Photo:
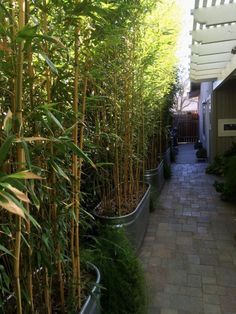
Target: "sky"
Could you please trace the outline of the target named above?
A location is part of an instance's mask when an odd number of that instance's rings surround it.
[[[179,66],[184,69],[183,70],[183,77],[187,79],[189,75],[189,70],[190,56],[191,52],[189,47],[191,44],[191,37],[190,32],[192,29],[193,24],[193,20],[191,14],[190,15],[191,9],[195,8],[194,7],[194,0],[176,0],[176,1],[181,7],[183,11],[183,15],[182,24],[181,26],[182,30],[180,36],[178,45],[177,56],[179,60]]]

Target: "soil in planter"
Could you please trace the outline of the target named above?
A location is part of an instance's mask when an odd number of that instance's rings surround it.
[[[81,307],[82,307],[89,295],[95,282],[96,282],[96,275],[94,271],[84,266],[81,270]],[[54,287],[55,285],[54,295],[52,303],[52,312],[54,313],[58,313],[58,314],[62,312],[61,309],[59,297],[60,297],[59,284],[56,278],[55,282]],[[80,311],[75,309],[76,305],[74,301],[71,297],[71,287],[69,291],[69,289],[65,289],[65,297],[67,301],[66,304],[66,313],[77,313]],[[71,304],[70,302],[71,299]]]
[[[126,215],[134,211],[137,206],[138,203],[140,202],[146,191],[147,187],[144,183],[139,186],[138,192],[136,192],[132,194],[127,195],[127,197],[124,197],[124,194],[120,195],[120,198],[118,202],[119,195],[113,195],[112,199],[107,200],[103,200],[97,208],[96,211],[98,215],[109,217],[113,217]],[[120,201],[120,205],[119,207],[119,203]]]
[[[45,276],[42,270],[36,272],[33,278],[34,311],[35,314],[46,313],[45,296],[44,298],[45,290]],[[81,285],[82,283],[81,295],[82,307],[89,295],[93,286],[96,281],[96,276],[95,272],[84,266],[81,272]],[[57,314],[62,313],[62,310],[60,296],[60,287],[57,274],[48,279],[51,280],[52,277],[52,287],[50,301],[51,303],[52,313]],[[77,306],[74,301],[72,295],[71,291],[71,287],[72,281],[70,276],[70,280],[66,280],[64,277],[64,281],[65,291],[64,289],[65,297],[65,313],[76,313],[80,311],[76,309]],[[17,311],[16,307],[16,303],[14,295],[9,297],[9,300],[7,300],[2,308],[0,306],[0,314],[15,314]],[[23,307],[24,313],[31,313],[30,309],[26,309],[27,302],[23,300]]]

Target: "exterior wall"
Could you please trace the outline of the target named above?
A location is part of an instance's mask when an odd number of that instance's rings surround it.
[[[207,149],[208,154],[211,158],[211,140],[210,142],[211,136],[211,107],[212,109],[211,102],[211,96],[213,89],[213,83],[211,82],[203,82],[202,84],[201,82],[200,94],[198,106],[199,118],[199,138],[203,145],[203,147]]]
[[[225,83],[220,87],[214,91],[213,95],[212,118],[212,145],[211,154],[213,158],[217,155],[223,153],[231,146],[232,142],[236,142],[236,136],[224,137],[218,137],[218,119],[231,119],[236,118],[236,80],[230,80]]]

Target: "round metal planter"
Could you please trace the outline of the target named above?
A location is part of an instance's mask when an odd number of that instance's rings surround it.
[[[149,218],[150,188],[151,190],[150,184],[142,199],[136,208],[132,213],[125,215],[117,217],[112,217],[102,216],[96,213],[96,207],[94,211],[94,216],[103,224],[104,224],[116,227],[123,227],[129,240],[137,253],[141,247],[147,229]]]
[[[165,181],[164,176],[164,163],[165,162],[161,161],[158,167],[154,169],[146,170],[144,176],[144,178],[145,182],[150,184],[151,185],[150,196],[150,211],[153,211],[157,206],[158,197],[161,191]]]
[[[100,272],[96,266],[90,263],[89,264],[90,268],[96,273],[96,282],[93,287],[81,310],[80,310],[79,314],[101,314],[100,301],[101,292],[99,286],[101,278]]]

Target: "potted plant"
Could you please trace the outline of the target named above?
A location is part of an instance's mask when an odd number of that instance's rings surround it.
[[[164,162],[165,161],[161,160],[157,168],[146,170],[144,174],[144,178],[145,182],[149,183],[151,187],[150,194],[150,210],[152,211],[157,207],[158,197],[161,191],[164,184]]]
[[[137,253],[138,252],[142,244],[146,231],[148,225],[149,217],[149,212],[150,192],[151,186],[144,184],[146,188],[143,195],[137,204],[137,206],[130,212],[126,214],[117,215],[109,216],[109,212],[106,214],[103,213],[103,207],[102,203],[98,205],[95,209],[93,213],[96,218],[103,224],[119,228],[123,227],[127,235],[127,236],[135,249]]]
[[[157,207],[158,201],[158,197],[162,189],[165,182],[165,179],[169,179],[171,175],[171,149],[169,146],[163,154],[158,153],[156,158],[160,161],[159,162],[157,167],[146,170],[144,174],[145,182],[149,183],[151,185],[150,198],[150,210],[152,211]]]
[[[207,152],[205,148],[202,147],[198,149],[196,153],[197,161],[200,162],[205,162],[207,159]]]
[[[200,140],[197,140],[194,144],[194,149],[196,150],[202,148],[202,142],[201,144]]]
[[[100,297],[101,299],[101,290],[100,286],[101,282],[101,275],[99,270],[94,264],[90,263],[88,263],[89,269],[95,274],[96,278],[94,283],[91,288],[89,292],[89,294],[84,303],[79,313],[80,314],[100,314],[101,312]]]

